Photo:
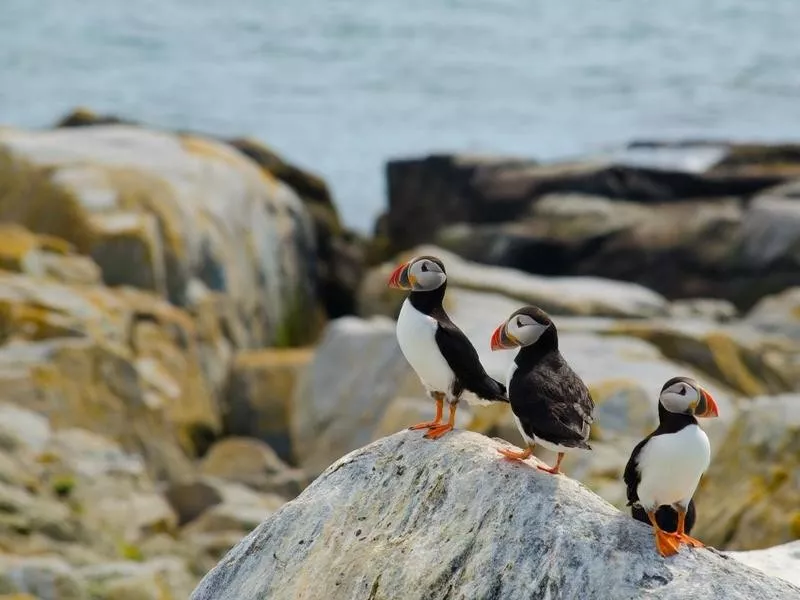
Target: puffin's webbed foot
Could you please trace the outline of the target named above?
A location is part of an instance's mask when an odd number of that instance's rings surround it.
[[[417,424],[409,427],[409,430],[431,429],[440,426],[443,414],[443,406],[444,396],[440,393],[435,393],[434,397],[436,401],[436,415],[434,420]]]
[[[430,428],[429,432],[423,436],[427,439],[437,439],[453,429],[455,425],[455,420],[457,408],[457,401],[455,402],[451,402],[449,406],[449,416],[448,423],[435,426],[435,427]]]
[[[453,426],[449,424],[441,424],[434,427],[430,428],[429,432],[422,437],[429,439],[437,439],[441,437],[453,429]]]
[[[536,465],[539,470],[555,475],[562,474],[564,473],[556,466],[550,467],[546,465]]]
[[[674,533],[670,535],[675,539],[678,544],[685,544],[691,547],[698,548],[705,547],[705,544],[695,538],[692,537],[687,534],[680,534]]]
[[[666,532],[660,528],[657,522],[655,510],[648,510],[647,514],[653,529],[657,551],[664,557],[673,555],[677,553],[679,547],[678,534]]]
[[[659,553],[664,557],[673,555],[677,553],[679,548],[678,536],[675,534],[668,533],[658,528],[654,530],[655,535],[656,547]]]
[[[556,475],[564,473],[560,469],[560,465],[565,454],[561,451],[558,455],[556,463],[553,467],[549,467],[546,465],[537,465],[537,468],[545,472],[550,473]]]
[[[524,460],[530,457],[533,452],[532,448],[529,446],[524,450],[520,451],[516,451],[503,448],[497,448],[498,452],[507,458],[514,460]]]
[[[430,429],[441,425],[441,420],[435,421],[423,422],[409,427],[408,429],[411,430]]]
[[[682,507],[677,507],[678,515],[678,521],[676,533],[670,535],[675,539],[677,544],[685,544],[691,547],[700,548],[705,546],[703,543],[696,539],[685,533],[685,527],[686,509]]]

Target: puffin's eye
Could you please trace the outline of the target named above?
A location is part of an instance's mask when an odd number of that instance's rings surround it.
[[[685,396],[687,392],[687,390],[686,386],[682,386],[680,390],[679,389],[679,393],[681,396]]]
[[[421,270],[422,272],[426,272],[429,270],[426,262],[421,265]]]
[[[522,321],[520,317],[518,317],[516,321],[516,324],[518,328],[524,327]]]

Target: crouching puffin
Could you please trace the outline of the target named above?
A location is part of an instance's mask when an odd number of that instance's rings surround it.
[[[477,352],[467,337],[452,321],[445,311],[442,304],[446,288],[447,278],[444,265],[440,259],[432,256],[420,256],[398,266],[389,278],[389,287],[411,291],[403,304],[398,318],[396,330],[400,348],[430,396],[436,401],[436,415],[435,420],[414,425],[409,429],[429,429],[426,438],[435,440],[454,428],[457,404],[463,393],[468,401],[482,403],[494,401],[508,402],[505,387],[486,373]],[[446,398],[449,405],[449,418],[447,423],[442,424],[443,403]]]
[[[718,409],[713,397],[694,380],[687,377],[675,377],[665,383],[660,393],[658,409],[659,423],[657,429],[636,445],[626,466],[624,473],[629,505],[642,508],[654,530],[657,550],[664,556],[675,554],[681,543],[696,547],[703,547],[702,543],[687,534],[687,516],[692,498],[702,476],[710,462],[710,443],[705,433],[699,426],[696,417],[718,417]],[[657,510],[665,505],[672,508],[678,515],[674,534],[669,532],[659,523]]]
[[[509,458],[521,460],[531,457],[535,443],[559,454],[554,467],[537,465],[539,469],[555,474],[560,473],[560,466],[565,453],[574,449],[592,450],[588,441],[593,415],[594,403],[585,384],[567,363],[559,350],[556,326],[545,312],[537,307],[528,306],[518,310],[494,331],[491,340],[491,350],[520,348],[509,370],[506,383],[512,411],[518,428],[527,444],[525,451],[517,452],[501,449],[500,453]]]

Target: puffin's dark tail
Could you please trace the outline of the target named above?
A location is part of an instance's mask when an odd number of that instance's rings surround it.
[[[466,389],[465,399],[471,404],[487,405],[493,402],[509,402],[505,385],[492,378],[487,374],[482,379]]]

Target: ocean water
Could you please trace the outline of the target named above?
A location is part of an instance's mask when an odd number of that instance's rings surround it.
[[[595,151],[634,138],[677,138],[688,137],[783,140],[800,138],[800,0],[675,0],[649,4],[634,0],[371,0],[240,0],[236,2],[181,0],[1,0],[0,5],[0,123],[43,127],[77,104],[162,126],[188,128],[226,135],[249,134],[264,140],[290,159],[327,177],[347,224],[366,231],[385,204],[384,162],[391,157],[453,151],[555,158]]]

